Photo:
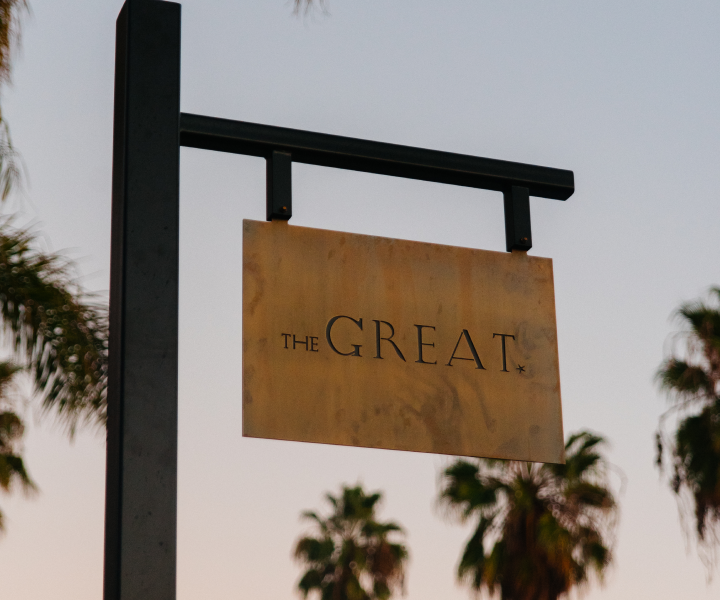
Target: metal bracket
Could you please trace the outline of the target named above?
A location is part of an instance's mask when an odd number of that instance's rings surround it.
[[[266,160],[266,221],[272,221],[273,219],[288,220],[292,217],[292,155],[286,152],[274,151]]]
[[[292,216],[291,195],[291,166],[293,162],[429,181],[503,192],[505,200],[506,246],[508,251],[516,250],[527,251],[532,247],[529,206],[529,196],[566,200],[574,193],[574,177],[571,171],[346,137],[183,113],[180,117],[180,142],[182,146],[262,157],[267,160],[267,219],[288,219]]]
[[[513,250],[529,251],[532,247],[532,240],[529,195],[529,191],[528,187],[512,186],[503,192],[504,198],[504,207],[506,242],[506,249],[509,253]]]

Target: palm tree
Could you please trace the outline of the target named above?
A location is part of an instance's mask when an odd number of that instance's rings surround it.
[[[28,372],[33,380],[35,393],[46,411],[54,410],[72,436],[79,424],[104,425],[106,412],[107,363],[107,310],[85,296],[72,277],[72,264],[59,256],[37,251],[33,233],[26,229],[14,229],[10,218],[1,218],[0,223],[0,328],[14,355],[15,362],[0,362],[0,489],[7,493],[18,484],[27,492],[35,489],[20,454],[24,424],[11,405],[8,391],[19,372]],[[13,54],[19,43],[21,16],[30,10],[26,0],[0,0],[0,86],[10,84]],[[0,112],[0,200],[5,200],[12,189],[20,183],[20,160],[12,144],[8,127]]]
[[[501,600],[555,600],[575,587],[586,583],[592,571],[601,578],[612,559],[611,545],[617,520],[617,506],[607,481],[607,466],[598,448],[605,442],[602,437],[583,431],[569,437],[566,444],[566,464],[562,465],[481,459],[476,461],[458,459],[442,473],[440,502],[462,521],[476,520],[476,528],[466,545],[456,572],[459,580],[468,582],[476,592],[486,591],[492,596],[499,587]]]
[[[107,382],[107,316],[105,307],[89,301],[72,277],[72,264],[58,256],[37,251],[33,234],[29,230],[12,228],[11,218],[0,218],[0,325],[19,364],[31,372],[37,394],[42,398],[44,409],[55,409],[72,435],[79,423],[90,422],[103,425],[105,419],[105,390]],[[23,13],[29,12],[28,0],[0,0],[0,86],[10,84],[14,53],[20,43],[20,24]],[[20,174],[17,155],[10,140],[8,127],[0,111],[0,200],[4,200],[19,180]]]
[[[384,600],[391,597],[394,590],[403,588],[404,568],[409,553],[403,543],[394,543],[388,539],[391,534],[403,534],[402,528],[394,522],[382,523],[376,520],[376,507],[382,496],[378,491],[367,496],[361,486],[351,487],[343,486],[340,496],[325,495],[333,511],[325,518],[312,511],[303,513],[303,517],[312,520],[316,529],[316,535],[303,537],[296,543],[295,558],[307,567],[297,586],[305,598],[313,591],[318,591],[320,600]]]
[[[657,434],[657,464],[662,470],[664,454],[669,454],[673,472],[670,484],[679,501],[681,511],[686,517],[689,512],[694,516],[697,538],[701,548],[709,552],[717,545],[720,522],[720,288],[715,287],[709,290],[710,302],[696,301],[682,304],[675,315],[686,328],[681,335],[686,343],[682,356],[671,355],[660,367],[657,376],[661,388],[668,393],[673,405],[662,417]],[[671,415],[683,415],[671,440],[664,430],[664,421]],[[712,552],[700,554],[705,558],[711,558]],[[685,509],[692,505],[692,510]]]

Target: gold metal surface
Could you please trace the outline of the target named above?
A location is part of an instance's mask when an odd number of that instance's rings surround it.
[[[542,462],[563,462],[563,438],[552,261],[518,252],[501,253],[291,226],[281,220],[269,223],[244,220],[243,245],[243,436]]]

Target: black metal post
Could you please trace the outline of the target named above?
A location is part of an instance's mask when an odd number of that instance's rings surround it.
[[[513,250],[529,251],[532,247],[532,241],[530,211],[529,194],[528,187],[512,186],[504,191],[504,207],[506,238],[506,250],[509,252]]]
[[[292,216],[292,156],[288,153],[274,151],[266,158],[266,218],[269,222],[274,219],[289,220]]]
[[[127,0],[117,20],[114,140],[110,325],[110,371],[108,411],[104,600],[175,600],[176,580],[178,311],[180,30],[180,4],[154,0]]]

